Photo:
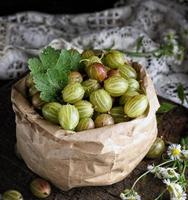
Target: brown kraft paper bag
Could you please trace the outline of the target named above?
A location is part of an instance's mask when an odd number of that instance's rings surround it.
[[[60,126],[51,123],[45,120],[37,113],[29,102],[26,97],[25,77],[15,84],[12,89],[12,96],[11,96],[13,107],[16,117],[16,126],[17,148],[26,164],[31,170],[40,176],[50,181],[62,190],[67,190],[74,187],[87,186],[99,186],[112,184],[122,180],[134,169],[145,156],[156,138],[157,134],[156,112],[159,106],[153,83],[144,69],[141,65],[136,65],[137,72],[139,71],[142,82],[142,86],[145,90],[149,103],[149,108],[146,115],[130,121],[95,129],[75,133],[63,130]]]

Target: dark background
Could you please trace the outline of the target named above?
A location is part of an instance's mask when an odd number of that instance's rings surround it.
[[[93,12],[98,11],[113,7],[113,5],[117,0],[66,0],[24,0],[26,1],[20,0],[1,0],[0,13],[0,15],[14,14],[14,13],[22,11],[38,11],[48,13],[59,14],[63,13],[64,14],[72,14],[70,13],[77,14],[75,13]]]

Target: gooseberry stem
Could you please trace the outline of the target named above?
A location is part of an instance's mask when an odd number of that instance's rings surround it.
[[[80,63],[85,61],[89,61],[89,59],[82,59],[81,58]]]
[[[105,52],[103,52],[100,58],[100,60],[102,60],[105,54]]]

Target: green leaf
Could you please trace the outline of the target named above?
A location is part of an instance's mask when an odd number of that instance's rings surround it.
[[[185,94],[183,85],[180,83],[177,88],[177,92],[178,96],[181,101],[182,104],[184,104],[184,101],[187,100],[186,94]]]
[[[51,69],[47,71],[48,80],[50,84],[54,86],[55,88],[60,89],[64,87],[68,82],[67,72],[62,70],[52,69]]]
[[[80,66],[81,55],[80,55],[78,51],[74,50],[65,50],[65,49],[60,52],[56,50],[51,47],[48,47],[43,50],[39,56],[39,58],[35,58],[29,59],[28,64],[29,64],[29,68],[31,71],[36,88],[40,91],[40,95],[41,99],[47,102],[54,101],[57,99],[57,95],[59,95],[60,91],[67,85],[68,81],[68,74],[73,70],[79,70]]]
[[[45,91],[42,91],[40,94],[40,98],[45,101],[48,102],[58,101],[56,99],[56,91],[53,91],[53,90],[49,93]]]
[[[47,74],[48,82],[54,87],[60,89],[61,88],[61,84],[59,82],[60,77],[58,76],[60,76],[58,70],[50,69],[49,69],[46,74]]]
[[[188,150],[188,136],[184,136],[186,137],[182,137],[180,141],[181,146],[182,144],[183,149],[184,149]]]
[[[55,49],[49,46],[47,48],[43,49],[42,53],[39,56],[44,68],[46,69],[51,68],[55,66],[59,57],[60,52],[58,51],[60,50],[55,50]]]
[[[77,63],[80,63],[81,57],[80,53],[76,50],[72,49],[70,51],[69,49],[70,55],[70,57],[75,59],[71,59],[71,64],[70,62],[71,69],[69,70],[74,71],[78,71],[80,67],[80,64]]]
[[[69,50],[69,51],[64,49],[62,50],[56,65],[56,69],[60,70],[64,69],[63,70],[71,71],[80,69],[79,68],[79,63],[81,59],[81,56],[78,51],[74,50]]]
[[[50,86],[50,82],[49,84],[47,77],[45,73],[40,73],[33,75],[33,79],[35,84],[35,86],[39,91],[48,90]]]
[[[35,84],[35,88],[36,86],[37,90],[41,92],[40,95],[41,99],[47,102],[52,101],[54,101],[56,97],[56,94],[55,96],[57,89],[57,88],[50,84],[49,80],[48,79],[47,74],[37,74],[33,77]]]
[[[59,70],[63,70],[66,69],[69,65],[70,61],[71,57],[70,59],[70,54],[67,50],[63,49],[60,54],[59,58],[58,59],[55,67],[57,67],[55,68]]]
[[[166,113],[172,110],[176,107],[176,105],[169,103],[165,102],[161,104],[159,109],[158,109],[157,113],[161,114]]]
[[[40,73],[45,71],[41,62],[38,58],[32,58],[28,60],[28,65],[30,70],[32,74],[32,75]]]

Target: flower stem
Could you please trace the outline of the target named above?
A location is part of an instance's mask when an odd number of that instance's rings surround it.
[[[150,55],[150,53],[134,52],[125,51],[124,53],[128,55],[128,56],[139,57],[145,57]]]
[[[177,163],[176,159],[173,165],[173,168],[175,168],[177,164]]]
[[[186,190],[187,184],[187,182],[185,176],[185,172],[187,167],[185,161],[183,163],[183,168],[181,174],[181,179],[183,183],[184,190]]]
[[[160,194],[158,194],[160,195],[153,200],[157,200],[161,198],[166,191],[168,189],[166,189]]]
[[[184,161],[184,165],[181,175],[184,175],[185,173],[186,167],[186,163]]]
[[[151,172],[149,170],[147,171],[136,179],[136,180],[131,188],[133,190],[138,181]],[[169,160],[156,166],[154,167],[159,167],[171,162],[173,161],[171,160]]]
[[[134,183],[131,189],[133,190],[138,181],[142,178],[149,173],[151,172],[149,171],[147,171],[139,177],[138,178]]]
[[[155,49],[155,50],[148,52],[137,52],[125,51],[123,52],[129,56],[138,57],[145,57],[150,55],[159,51],[159,49]]]
[[[173,162],[173,160],[169,160],[156,166],[157,167],[158,167],[162,166],[171,162]]]

